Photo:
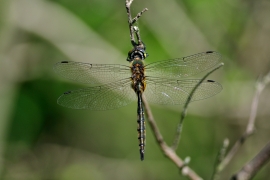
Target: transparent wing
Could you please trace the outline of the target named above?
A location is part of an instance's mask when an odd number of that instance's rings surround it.
[[[145,89],[144,93],[146,97],[146,98],[150,103],[172,105],[182,104],[185,103],[191,92],[193,88],[197,85],[200,80],[199,79],[193,80],[190,79],[186,80],[177,80],[161,79],[149,77],[147,79],[146,91]],[[204,99],[208,98],[217,94],[222,91],[222,86],[218,83],[214,81],[210,80],[206,80],[198,87],[192,97],[191,101],[195,101]]]
[[[72,91],[69,91],[65,93],[59,97],[57,103],[65,107],[76,109],[102,110],[106,110],[115,109],[126,105],[135,100],[136,100],[136,95],[134,91],[130,86],[130,79],[127,78],[117,82],[104,85],[86,88]]]
[[[208,69],[210,69],[216,67],[221,61],[221,55],[218,53],[213,51],[209,51],[207,52],[199,53],[197,54],[181,58],[179,58],[167,60],[151,63],[145,66],[147,76],[159,77],[172,79],[175,78],[183,78],[197,74]]]
[[[94,64],[78,62],[68,61],[63,61],[55,64],[54,67],[55,72],[64,77],[81,83],[85,83],[94,85],[95,84],[108,83],[120,80],[126,78],[130,75],[130,70],[129,66],[127,66],[116,64]]]

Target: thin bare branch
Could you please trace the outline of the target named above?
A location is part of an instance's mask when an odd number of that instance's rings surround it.
[[[129,25],[130,35],[131,43],[133,46],[137,44],[134,37],[134,34],[135,32],[137,37],[138,43],[141,43],[140,34],[139,36],[139,31],[136,31],[136,27],[135,29],[133,26],[138,20],[142,15],[142,14],[149,9],[145,8],[140,12],[132,19],[132,17],[130,7],[133,1],[134,0],[126,0],[126,8],[128,17],[128,21]]]
[[[149,9],[145,8],[143,10],[136,15],[137,16],[133,18],[131,24],[132,22],[132,25],[137,22],[140,17],[141,17],[144,12],[148,10]]]
[[[264,165],[269,161],[270,157],[270,140],[267,145],[249,162],[236,174],[232,177],[232,180],[249,180],[253,178],[256,174],[262,167]]]
[[[223,143],[222,147],[221,147],[216,159],[216,161],[214,165],[214,170],[212,174],[211,180],[215,180],[218,179],[218,171],[219,173],[218,167],[219,165],[223,160],[227,151],[229,144],[229,139],[226,138],[223,142]]]
[[[148,118],[148,121],[156,139],[156,140],[164,154],[166,156],[173,162],[174,162],[179,169],[182,169],[182,174],[188,177],[189,179],[194,180],[202,180],[202,178],[197,175],[192,169],[187,166],[184,165],[186,165],[182,159],[176,154],[174,150],[167,145],[162,136],[157,125],[152,113],[149,105],[144,96],[143,94],[143,103],[145,108],[146,114]]]
[[[174,140],[172,145],[172,149],[176,150],[178,147],[179,142],[181,137],[182,128],[184,119],[185,118],[188,106],[191,101],[192,97],[196,90],[207,77],[215,71],[224,65],[223,63],[220,63],[218,66],[206,74],[196,85],[192,90],[189,95],[187,100],[184,105],[183,110],[181,114],[180,121],[178,125]]]
[[[270,71],[269,73],[257,82],[255,95],[254,95],[251,107],[250,117],[248,123],[246,130],[244,133],[236,142],[227,155],[221,163],[218,168],[219,172],[220,171],[225,167],[226,167],[241,146],[249,136],[253,134],[254,130],[254,126],[257,113],[258,105],[259,98],[261,93],[265,87],[270,81]]]

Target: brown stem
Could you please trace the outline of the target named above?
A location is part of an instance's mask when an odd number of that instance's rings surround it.
[[[202,180],[202,178],[197,175],[192,169],[185,165],[184,161],[176,154],[174,150],[167,145],[162,136],[157,125],[152,113],[149,105],[144,96],[143,94],[143,97],[142,97],[148,121],[156,139],[156,140],[164,154],[173,162],[174,162],[179,169],[182,169],[182,174],[188,177],[189,179],[194,180]]]
[[[245,142],[246,139],[253,134],[254,130],[254,126],[257,113],[258,105],[259,98],[261,93],[265,87],[270,81],[270,71],[266,76],[259,80],[256,87],[256,91],[252,102],[250,116],[246,130],[243,135],[239,138],[229,152],[222,162],[220,164],[218,168],[219,172],[220,171],[225,167],[226,167],[231,160],[244,142]]]
[[[269,162],[270,156],[270,140],[267,145],[249,162],[236,174],[232,177],[232,180],[249,180],[253,178],[256,174],[262,167],[265,163],[266,164],[268,160]]]

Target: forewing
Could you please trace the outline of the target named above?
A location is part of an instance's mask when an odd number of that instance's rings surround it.
[[[69,91],[65,93],[58,98],[58,104],[62,105],[62,106],[74,109],[78,109],[101,110],[106,110],[115,109],[120,107],[125,106],[136,99],[136,95],[132,88],[130,86],[130,79],[126,78],[126,79],[113,83],[106,84],[104,85],[86,88],[72,91]]]
[[[195,88],[194,87],[201,81],[196,79],[194,80],[190,79],[186,80],[174,80],[164,79],[152,78],[148,78],[147,81],[146,89],[144,92],[145,95],[147,100],[151,103],[169,105],[176,105],[185,103],[190,95],[191,91]],[[191,101],[195,101],[205,99],[213,96],[217,94],[222,91],[222,86],[218,83],[214,81],[210,80],[206,80],[201,83],[196,90],[191,99]]]
[[[147,76],[166,78],[172,79],[175,78],[183,78],[194,75],[207,70],[216,67],[220,62],[221,64],[221,56],[219,53],[212,51],[207,51],[209,52],[204,52],[181,58],[179,58],[167,60],[151,63],[145,66]]]
[[[63,61],[55,64],[54,67],[55,72],[64,77],[78,82],[81,83],[85,83],[95,85],[95,84],[108,83],[116,81],[127,78],[129,76],[130,72],[130,68],[127,66],[116,64],[94,64],[78,62],[68,61]]]

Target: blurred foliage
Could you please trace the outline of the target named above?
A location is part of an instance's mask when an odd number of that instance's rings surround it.
[[[85,86],[56,77],[52,69],[53,64],[66,59],[77,61],[112,64],[117,63],[127,65],[126,56],[131,47],[124,0],[107,1],[103,0],[1,0],[0,33],[0,110],[0,165],[1,179],[146,179],[180,179],[187,179],[179,174],[179,170],[163,155],[157,144],[149,127],[147,127],[146,160],[140,163],[137,140],[136,121],[136,102],[119,109],[99,112],[67,109],[57,105],[56,100],[63,92]],[[191,104],[184,125],[180,146],[177,152],[181,158],[191,157],[190,167],[205,179],[210,179],[217,153],[224,139],[228,137],[232,145],[244,131],[249,115],[256,79],[269,71],[270,66],[270,24],[268,18],[270,14],[270,2],[266,0],[253,1],[211,0],[202,1],[196,0],[171,1],[135,0],[132,6],[133,15],[145,8],[150,9],[142,17],[138,23],[143,41],[146,43],[149,56],[145,61],[152,62],[159,60],[185,56],[208,50],[214,50],[223,54],[224,68],[211,75],[211,79],[215,79],[223,85],[224,91],[213,98]],[[226,169],[220,175],[221,179],[227,179],[253,157],[269,139],[269,91],[268,86],[260,99],[258,114],[256,125],[257,131],[243,146]],[[181,107],[151,105],[153,112],[162,133],[169,145],[172,141],[181,111]],[[264,167],[254,179],[268,179],[270,165]]]

